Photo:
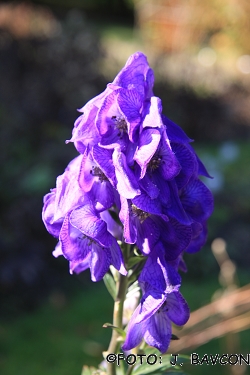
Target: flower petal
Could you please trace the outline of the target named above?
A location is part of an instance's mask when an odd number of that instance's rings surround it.
[[[207,228],[206,223],[203,223],[202,228],[202,229],[197,235],[193,237],[189,245],[186,249],[185,251],[189,253],[194,253],[200,250],[204,245],[206,241],[207,237]]]
[[[75,261],[71,261],[69,262],[70,268],[70,272],[71,274],[75,273],[78,274],[84,271],[90,267],[91,252],[89,252],[87,256],[83,261],[79,260]]]
[[[111,258],[111,263],[121,274],[125,276],[127,275],[127,271],[125,268],[123,260],[123,256],[120,247],[114,237],[112,240],[112,243],[109,249],[110,250]]]
[[[98,242],[101,246],[108,247],[110,246],[112,239],[112,235],[108,236],[107,228],[107,224],[102,220],[98,216],[92,204],[86,204],[85,206],[77,208],[71,213],[70,217],[70,221],[71,225],[90,238]]]
[[[135,196],[140,194],[139,186],[134,175],[132,171],[128,166],[127,164],[125,155],[117,148],[116,148],[113,153],[113,161],[115,169],[115,172],[117,180],[117,189],[120,195],[128,199],[134,198]]]
[[[61,249],[63,254],[65,258],[71,261],[83,261],[88,255],[91,250],[91,244],[89,239],[85,238],[80,231],[75,228],[71,226],[69,218],[70,214],[67,214],[65,218],[61,229],[59,238],[61,245]]]
[[[138,127],[140,123],[141,119],[140,111],[142,106],[142,98],[140,94],[134,89],[130,90],[120,90],[119,93],[117,101],[121,111],[123,114],[126,120],[128,127],[128,133],[130,141],[133,142],[136,140],[135,135],[136,130]]]
[[[157,97],[153,96],[154,97],[151,97],[147,107],[146,112],[144,115],[145,116],[141,127],[145,128],[149,127],[150,128],[158,128],[162,130],[164,129],[164,127],[161,116],[162,108],[161,99]]]
[[[173,142],[171,144],[173,152],[174,152],[181,166],[181,168],[180,173],[176,176],[175,180],[179,189],[180,189],[186,185],[191,177],[195,172],[197,168],[197,164],[195,152],[191,152],[191,146],[189,150],[189,148],[182,144],[178,144]]]
[[[162,244],[159,242],[151,252],[144,266],[139,278],[139,282],[150,285],[153,288],[163,293],[168,293],[173,290],[178,290],[181,283],[181,279],[178,273],[170,264],[166,262],[165,255],[165,250]]]
[[[170,141],[176,142],[178,143],[187,144],[192,141],[180,127],[169,119],[164,115],[162,115],[162,119],[164,124],[166,127],[167,134]]]
[[[143,97],[146,95],[151,95],[153,82],[153,73],[148,64],[146,56],[142,52],[137,52],[130,56],[125,66],[117,76],[113,82],[113,84],[127,89],[136,89],[139,94]]]
[[[160,228],[161,234],[161,241],[165,249],[165,256],[168,261],[173,261],[187,248],[191,241],[192,237],[192,231],[191,226],[184,225],[180,223],[176,220],[171,217],[168,223],[162,220],[158,220],[158,224]]]
[[[161,135],[160,131],[157,129],[145,128],[147,129],[143,129],[142,133],[140,135],[138,147],[135,153],[134,159],[138,164],[141,168],[141,172],[140,179],[142,179],[145,175],[147,168],[148,164],[155,153],[158,147],[160,141]]]
[[[169,186],[170,194],[170,199],[171,203],[170,207],[167,208],[167,214],[171,216],[177,220],[182,224],[186,225],[190,225],[192,221],[191,220],[188,216],[180,199],[178,190],[175,181],[169,181],[168,186]]]
[[[149,289],[143,296],[139,305],[139,312],[135,320],[135,323],[145,322],[146,321],[153,316],[156,311],[162,306],[165,301],[166,297],[162,293],[149,288]]]
[[[161,353],[165,353],[167,350],[169,346],[171,338],[172,332],[171,322],[166,313],[163,313],[159,312],[154,315],[150,320],[150,321],[151,322],[147,321],[147,329],[145,333],[144,338],[147,344],[158,349]]]
[[[124,238],[126,243],[134,244],[136,242],[137,236],[137,228],[135,222],[135,218],[132,217],[130,210],[130,205],[131,203],[126,199],[121,196],[121,209],[119,215],[119,217],[124,226],[123,235]]]
[[[90,263],[91,280],[96,282],[97,281],[101,280],[108,271],[111,263],[111,257],[110,250],[101,246],[97,244],[93,244],[92,249]]]
[[[158,227],[154,221],[149,217],[141,223],[137,219],[137,238],[136,243],[140,251],[144,254],[148,255],[151,251],[158,240],[160,235],[160,231]]]
[[[72,138],[65,143],[74,142],[76,148],[80,153],[84,153],[85,149],[87,145],[91,146],[98,143],[100,139],[100,135],[98,130],[95,124],[95,119],[98,111],[98,107],[94,104],[89,104],[83,114],[75,121],[74,128],[72,134]]]
[[[195,221],[202,222],[208,219],[211,214],[212,214],[213,210],[213,197],[209,189],[198,179],[193,179],[182,189],[180,197],[183,207],[190,217]]]
[[[158,197],[160,192],[158,187],[157,186],[152,180],[149,175],[149,174],[146,173],[144,177],[139,181],[139,186],[144,192],[148,194],[151,199],[154,199]]]
[[[94,160],[105,175],[109,180],[114,187],[117,183],[115,174],[115,170],[112,159],[112,155],[113,151],[111,150],[105,149],[96,145],[96,146],[93,147],[92,152],[93,158]]]
[[[125,351],[129,350],[139,345],[143,338],[145,330],[145,325],[143,322],[138,324],[136,321],[138,315],[140,310],[140,304],[135,310],[129,322],[126,335],[126,339],[124,343],[121,348]]]
[[[169,318],[174,324],[179,325],[184,325],[188,320],[190,315],[190,311],[186,301],[185,300],[182,296],[180,292],[173,292],[168,295],[167,296],[167,305],[168,309],[167,314]]]

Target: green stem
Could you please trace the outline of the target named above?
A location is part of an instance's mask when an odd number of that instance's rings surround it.
[[[118,287],[117,297],[115,303],[114,302],[113,321],[113,325],[117,327],[122,329],[123,307],[126,295],[127,289],[128,279],[127,277],[120,274],[119,276]],[[112,335],[111,339],[107,353],[116,353],[118,345],[117,338],[118,340],[119,335],[120,334],[113,329],[112,331]],[[116,363],[107,363],[107,374],[110,375],[116,375]]]

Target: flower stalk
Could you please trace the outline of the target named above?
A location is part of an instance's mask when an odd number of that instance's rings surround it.
[[[117,297],[114,303],[113,318],[113,326],[117,327],[118,328],[123,329],[123,326],[122,322],[123,318],[123,309],[124,303],[126,296],[127,290],[128,280],[127,276],[119,275],[118,288]],[[111,339],[107,353],[108,354],[113,353],[117,353],[118,345],[119,345],[118,338],[120,336],[118,332],[114,329],[113,328]],[[108,375],[116,375],[116,363],[108,363],[107,366],[107,371]]]

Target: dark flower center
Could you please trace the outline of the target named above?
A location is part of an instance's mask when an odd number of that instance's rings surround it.
[[[132,210],[133,215],[137,217],[138,217],[139,220],[141,224],[142,223],[146,220],[146,218],[150,216],[150,214],[138,208],[136,205],[132,204],[131,208]]]
[[[99,178],[99,181],[103,182],[104,181],[108,181],[107,177],[105,175],[101,170],[99,167],[93,166],[92,165],[92,170],[90,170],[90,173],[94,176]]]
[[[91,244],[95,244],[100,246],[98,242],[92,238],[86,235],[83,235],[82,239],[87,239],[88,241],[87,245],[88,247],[93,245]],[[104,247],[102,247],[100,248],[104,249]]]
[[[162,312],[167,312],[169,309],[167,305],[167,301],[165,301],[157,312],[159,313]]]
[[[154,155],[148,164],[147,169],[148,167],[149,171],[153,172],[154,170],[158,169],[162,161],[162,157],[158,154]]]
[[[119,131],[118,135],[121,136],[125,131],[127,134],[128,129],[126,121],[123,117],[117,116],[112,116],[111,118],[114,122],[116,127]]]

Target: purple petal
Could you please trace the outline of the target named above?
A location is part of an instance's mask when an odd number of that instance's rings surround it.
[[[165,250],[160,241],[151,252],[144,266],[139,278],[139,283],[146,283],[157,290],[163,293],[168,293],[171,291],[179,289],[181,281],[180,277],[176,270],[166,261],[165,256]]]
[[[127,127],[126,120],[124,116],[119,107],[117,100],[119,93],[122,89],[119,89],[110,93],[105,99],[97,115],[96,121],[96,125],[100,133],[101,137],[100,141],[100,145],[105,148],[112,149],[115,147],[120,146],[123,151],[126,149],[128,142]],[[117,125],[121,124],[121,128]]]
[[[80,188],[78,181],[78,176],[82,159],[82,156],[78,156],[78,157],[72,160],[67,167],[62,175],[58,176],[56,182],[56,189],[52,189],[51,195],[54,194],[55,196],[54,200],[48,196],[45,200],[46,205],[45,210],[48,209],[48,213],[44,211],[44,218],[46,222],[48,215],[49,224],[52,225],[57,222],[61,222],[67,213],[76,207],[79,203],[79,202],[84,200],[84,194]],[[51,216],[52,212],[54,212],[54,217]]]
[[[83,155],[82,156],[82,160],[80,168],[78,177],[78,181],[79,185],[84,192],[89,192],[91,189],[93,184],[96,179],[96,178],[93,173],[94,161],[90,153],[89,152],[89,147],[87,146]]]
[[[195,221],[202,222],[208,219],[211,214],[212,214],[213,210],[213,197],[209,189],[198,179],[192,179],[182,190],[180,197],[183,207],[190,217]]]
[[[151,199],[146,193],[142,192],[141,191],[141,195],[137,196],[133,199],[132,198],[132,203],[141,210],[148,213],[152,214],[161,215],[162,213],[160,201],[157,199]]]
[[[130,207],[131,203],[126,199],[122,197],[121,198],[121,209],[119,215],[119,217],[124,226],[123,232],[123,236],[125,240],[125,242],[132,244],[136,243],[137,235],[137,230],[135,222],[135,219],[132,217],[130,217]]]
[[[124,343],[121,348],[125,351],[129,350],[139,345],[143,338],[145,331],[146,328],[144,323],[136,323],[137,318],[140,310],[140,304],[135,310],[129,322],[127,330],[126,339]]]
[[[162,159],[159,168],[160,172],[162,176],[165,180],[170,180],[172,179],[180,173],[181,167],[174,153],[171,149],[171,147],[165,131],[164,131],[162,135],[161,144],[160,143],[159,153]]]
[[[59,237],[59,235],[62,225],[63,222],[63,218],[61,218],[57,221],[54,220],[55,208],[56,189],[54,189],[44,197],[44,204],[42,212],[42,219],[46,228],[49,233],[55,237]]]
[[[177,220],[182,224],[186,225],[190,225],[191,221],[186,212],[186,205],[184,211],[184,203],[182,206],[182,202],[180,199],[178,190],[175,181],[171,181],[168,183],[170,190],[170,197],[171,203],[170,207],[167,208],[167,214],[171,216]]]
[[[214,178],[210,176],[206,168],[202,162],[196,154],[196,156],[198,164],[198,174],[204,176],[208,178]]]
[[[85,238],[80,231],[75,228],[71,226],[69,219],[69,213],[65,218],[61,229],[59,238],[61,245],[61,249],[63,254],[65,258],[71,261],[83,261],[88,255],[91,250],[91,244],[89,239]]]
[[[144,254],[148,255],[151,251],[158,240],[160,236],[160,231],[158,227],[154,221],[149,217],[141,223],[137,219],[137,238],[136,243],[140,251]]]
[[[93,204],[98,212],[103,211],[110,208],[114,205],[115,201],[115,197],[116,191],[110,183],[109,181],[105,181],[101,182],[94,182],[91,192],[91,200]]]
[[[114,117],[118,117],[122,115],[120,111],[118,106],[117,99],[120,89],[117,90],[112,92],[107,96],[103,102],[101,107],[97,115],[96,124],[97,127],[101,136],[102,136],[107,133],[110,133],[116,131],[117,135],[119,133],[116,129],[115,124],[113,120]]]
[[[187,184],[189,180],[196,170],[197,168],[197,162],[196,157],[194,152],[191,152],[191,150],[183,144],[171,143],[172,148],[181,166],[181,168],[180,173],[176,176],[175,180],[179,189],[183,187]]]
[[[91,252],[89,252],[86,258],[82,261],[71,261],[69,262],[70,266],[70,273],[73,274],[73,272],[77,274],[78,274],[84,271],[90,267]]]
[[[170,196],[170,190],[169,185],[167,181],[163,179],[160,173],[159,169],[152,174],[152,180],[154,184],[155,185],[156,185],[160,192],[158,198],[163,206],[168,207],[170,207],[171,203]]]
[[[190,311],[186,301],[185,300],[182,296],[180,292],[172,292],[174,293],[170,293],[167,297],[167,305],[168,311],[167,309],[167,314],[170,320],[175,324],[180,326],[185,324],[188,320],[190,315]]]
[[[159,130],[157,129],[151,129],[145,128],[142,132],[139,139],[139,144],[135,154],[134,159],[138,164],[141,168],[141,174],[140,178],[144,178],[147,168],[148,164],[155,153],[158,147],[160,141],[161,135]]]
[[[149,67],[146,56],[140,52],[136,52],[129,58],[125,66],[117,76],[113,82],[114,85],[120,86],[127,89],[136,89],[139,94],[143,97],[147,94],[150,95],[151,93],[151,87],[149,87],[153,85],[153,76],[152,71],[149,73],[150,68]]]
[[[157,97],[154,96],[150,98],[150,103],[147,108],[147,112],[145,115],[142,125],[143,128],[148,128],[146,127],[163,129],[164,127],[161,116],[162,108],[161,99]]]
[[[140,94],[135,90],[121,90],[120,92],[119,90],[118,100],[118,104],[126,120],[128,127],[128,133],[130,141],[133,142],[135,141],[135,133],[140,123],[141,119],[140,111],[142,106],[142,98]]]
[[[111,263],[122,275],[126,276],[127,274],[127,270],[126,270],[124,265],[122,253],[120,247],[115,239],[113,237],[112,243],[109,249],[110,250],[111,258]]]
[[[92,150],[93,159],[109,180],[113,186],[115,186],[117,181],[116,182],[115,170],[112,159],[112,155],[113,151],[98,146],[94,146]]]
[[[112,235],[114,237],[118,240],[122,240],[122,233],[123,233],[121,224],[118,224],[112,217],[109,211],[108,210],[101,212],[100,215],[101,219],[105,221],[107,225],[107,229]],[[113,211],[112,208],[110,211]]]
[[[101,246],[108,247],[110,246],[112,240],[112,236],[107,232],[107,226],[105,222],[99,218],[94,208],[91,204],[86,204],[85,206],[77,208],[71,213],[70,218],[70,222],[72,226],[76,228],[81,232],[92,239],[98,242]]]
[[[153,316],[156,311],[160,308],[165,301],[165,296],[160,292],[151,289],[145,293],[142,298],[139,307],[139,313],[136,318],[135,323],[145,322],[146,321]]]
[[[180,127],[169,119],[164,115],[162,115],[162,119],[164,124],[166,127],[167,134],[169,139],[174,142],[185,144],[187,144],[192,141]]]
[[[158,197],[160,192],[158,188],[154,182],[152,180],[149,175],[149,174],[146,173],[144,177],[139,181],[139,186],[144,192],[148,194],[151,199],[154,199]]]
[[[164,313],[159,312],[159,315],[157,312],[150,320],[150,322],[147,322],[147,329],[144,338],[147,344],[158,349],[161,353],[165,353],[167,350],[169,346],[171,338],[172,332],[172,330],[171,323],[167,315]]]
[[[165,256],[168,261],[172,261],[176,259],[182,251],[183,251],[187,248],[191,240],[192,236],[192,231],[191,226],[187,226],[180,223],[176,220],[172,218],[170,218],[169,222],[164,221],[160,218],[154,218],[157,223],[160,229],[161,237],[161,241],[165,249]]]
[[[186,249],[185,251],[189,253],[194,253],[200,250],[204,245],[206,241],[207,237],[207,229],[206,224],[203,224],[202,229],[201,231],[194,236],[193,237],[189,245]]]
[[[146,76],[145,93],[146,98],[151,98],[149,97],[153,96],[153,92],[154,78],[154,73],[152,69],[148,69]]]
[[[100,140],[100,135],[97,128],[95,124],[95,120],[98,110],[98,109],[94,104],[90,104],[87,109],[75,122],[71,140],[66,141],[66,143],[74,142],[76,148],[80,153],[84,153],[86,146],[89,145],[91,146],[98,143]]]
[[[97,281],[101,280],[108,271],[111,263],[111,257],[110,250],[106,248],[100,246],[96,244],[93,244],[92,249],[90,264],[91,280],[93,281]]]
[[[114,164],[117,181],[117,189],[120,195],[128,199],[134,198],[135,196],[140,194],[140,192],[138,184],[134,175],[132,171],[128,166],[127,164],[125,155],[117,148],[116,148],[113,153],[113,162]]]

